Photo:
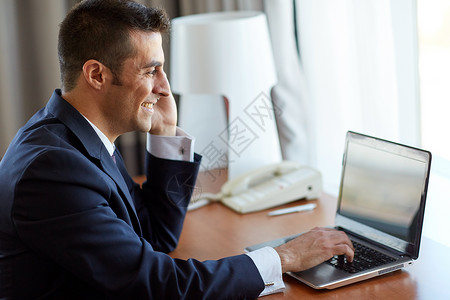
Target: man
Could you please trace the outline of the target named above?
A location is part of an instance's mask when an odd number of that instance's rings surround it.
[[[162,35],[169,27],[168,19],[161,10],[147,8],[133,2],[122,0],[86,0],[71,10],[61,25],[58,46],[63,89],[54,92],[45,108],[36,113],[15,137],[0,164],[0,299],[251,299],[283,288],[281,272],[307,269],[337,254],[346,254],[351,261],[353,254],[352,244],[344,233],[329,229],[315,229],[276,249],[269,248],[216,261],[176,260],[165,254],[176,247],[201,158],[192,152],[192,140],[176,127],[176,108],[163,67]],[[120,155],[115,149],[114,140],[123,133],[136,130],[148,133],[146,180],[142,188],[133,182],[126,170]]]

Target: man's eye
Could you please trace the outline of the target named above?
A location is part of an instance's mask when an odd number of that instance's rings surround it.
[[[145,74],[153,76],[157,74],[158,70],[157,69],[153,69]]]

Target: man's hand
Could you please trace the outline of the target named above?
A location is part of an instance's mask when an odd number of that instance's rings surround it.
[[[296,272],[308,269],[321,263],[329,259],[335,255],[346,255],[348,261],[352,262],[354,254],[354,249],[352,243],[344,232],[326,228],[315,228],[310,231],[276,248],[275,249],[280,256],[282,268],[282,272]]]
[[[158,101],[154,106],[154,113],[152,117],[152,124],[150,132],[151,134],[167,136],[174,136],[176,131],[177,117],[177,109],[175,101],[171,92],[169,95],[165,97],[161,96]]]

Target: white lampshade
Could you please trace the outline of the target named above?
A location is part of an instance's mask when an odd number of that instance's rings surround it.
[[[209,94],[219,93],[226,96],[233,87],[241,86],[243,78],[248,89],[254,88],[260,91],[261,87],[272,86],[276,83],[276,75],[266,18],[262,12],[244,11],[240,12],[227,12],[193,15],[174,19],[172,23],[171,44],[171,64],[175,69],[171,69],[171,84],[174,92],[196,94],[204,93]]]
[[[266,17],[262,12],[242,11],[240,12],[226,12],[202,14],[176,18],[172,21],[171,44],[171,85],[173,92],[182,95],[208,94],[221,95],[229,100],[228,121],[228,136],[226,141],[224,132],[217,132],[217,136],[228,146],[229,179],[246,171],[265,164],[281,161],[281,154],[275,120],[276,111],[271,104],[270,90],[276,82],[276,74]],[[197,116],[192,115],[192,118],[197,118],[204,114],[215,113],[211,111],[201,111],[202,107],[196,107]],[[245,131],[248,135],[237,138],[236,134]]]

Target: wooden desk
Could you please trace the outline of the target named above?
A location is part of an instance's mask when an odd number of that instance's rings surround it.
[[[193,258],[200,260],[218,259],[224,257],[243,253],[243,249],[247,246],[308,230],[315,226],[328,226],[333,224],[336,204],[336,198],[324,195],[320,199],[309,201],[317,204],[315,211],[296,213],[274,217],[269,217],[265,211],[243,215],[236,213],[219,203],[214,203],[196,210],[188,212],[177,249],[170,254],[172,257],[184,259]],[[413,265],[405,269],[351,285],[333,290],[315,290],[295,280],[288,275],[284,275],[286,290],[282,293],[270,295],[263,298],[268,300],[277,299],[346,299],[397,299],[450,299],[450,248],[444,246],[427,238],[422,238],[420,257]],[[215,178],[213,183],[211,178],[203,174],[199,179],[199,185],[205,191],[217,191],[222,180]],[[306,199],[302,200],[285,206],[285,207],[307,203]]]

